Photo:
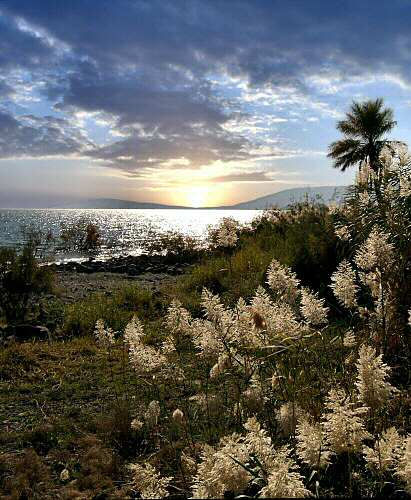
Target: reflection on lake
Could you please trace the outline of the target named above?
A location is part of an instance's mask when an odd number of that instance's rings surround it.
[[[40,230],[45,234],[50,232],[57,237],[60,233],[62,225],[69,226],[81,221],[85,221],[98,225],[105,243],[98,257],[103,258],[128,254],[137,255],[141,253],[141,242],[167,231],[175,231],[201,239],[205,237],[208,225],[215,225],[224,217],[232,217],[242,223],[250,222],[260,212],[255,210],[214,210],[140,209],[4,209],[0,209],[0,246],[17,246],[23,243],[23,228],[32,228],[36,230]],[[65,254],[59,256],[63,260],[74,256]]]

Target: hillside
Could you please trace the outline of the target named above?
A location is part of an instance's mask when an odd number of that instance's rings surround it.
[[[31,205],[29,202],[19,199],[14,201],[7,197],[0,195],[0,208],[45,208],[82,209],[189,209],[193,207],[179,206],[145,202],[138,202],[127,200],[107,198],[100,198],[75,200],[37,199]],[[302,201],[307,195],[309,199],[318,199],[326,203],[333,201],[339,201],[347,190],[347,186],[323,186],[321,187],[305,187],[289,189],[233,205],[210,207],[203,207],[209,209],[265,209],[272,206],[280,208],[286,208],[290,203]]]
[[[105,198],[99,198],[95,199],[82,200],[74,203],[67,203],[62,206],[60,205],[52,208],[73,208],[96,209],[178,209],[191,208],[189,207],[168,205],[148,202],[136,202],[128,200]]]
[[[211,209],[265,209],[272,206],[280,208],[285,208],[291,203],[301,201],[307,197],[310,199],[318,199],[326,203],[333,201],[339,202],[346,191],[347,186],[324,186],[320,187],[306,187],[289,189],[285,190],[252,200],[229,206],[205,207]],[[79,201],[72,203],[55,206],[54,208],[74,208],[97,209],[186,209],[192,207],[167,205],[163,204],[144,202],[137,202],[126,200],[102,198]]]
[[[229,208],[238,209],[265,209],[274,206],[278,208],[285,208],[291,203],[301,201],[305,199],[308,195],[308,199],[317,199],[325,203],[328,203],[332,201],[339,202],[347,190],[347,186],[323,186],[321,187],[309,187],[288,189],[269,195],[235,205]]]

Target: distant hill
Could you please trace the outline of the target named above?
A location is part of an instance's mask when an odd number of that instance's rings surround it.
[[[229,206],[205,207],[211,209],[222,209],[226,210],[235,209],[265,209],[274,206],[278,208],[285,208],[292,203],[304,200],[307,196],[310,199],[317,199],[325,203],[333,201],[339,203],[347,190],[347,186],[323,186],[321,187],[308,187],[288,189],[269,195],[245,202]],[[29,202],[21,203],[21,200],[15,200],[9,199],[0,195],[0,208],[33,208],[98,209],[192,209],[192,207],[167,205],[158,203],[140,202],[119,199],[103,198],[75,200],[67,200],[62,201],[54,200],[39,199],[30,206]]]
[[[265,209],[274,206],[278,208],[285,208],[292,203],[302,201],[306,198],[311,199],[317,199],[325,203],[334,202],[338,203],[347,191],[347,186],[324,186],[320,187],[308,187],[288,189],[269,195],[245,202],[229,206],[206,207],[213,209]],[[97,198],[63,205],[57,208],[83,208],[106,209],[188,209],[192,207],[167,205],[155,203],[142,202],[105,198]]]
[[[189,207],[168,205],[155,203],[143,202],[136,202],[127,200],[104,198],[99,198],[95,199],[91,199],[68,203],[54,207],[57,208],[69,208],[92,209],[178,209],[191,208]]]
[[[317,200],[327,204],[331,202],[339,203],[344,195],[346,194],[348,186],[323,186],[321,187],[309,187],[289,189],[285,190],[249,201],[234,205],[229,208],[236,209],[265,209],[274,206],[278,208],[285,208],[292,203],[302,201],[308,197],[309,200]]]

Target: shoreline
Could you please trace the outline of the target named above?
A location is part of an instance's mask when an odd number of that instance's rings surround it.
[[[47,264],[55,271],[57,292],[56,296],[65,303],[71,303],[85,299],[96,292],[109,296],[115,294],[118,289],[128,285],[136,285],[156,291],[165,285],[174,285],[179,277],[186,273],[194,264],[197,259],[183,259],[170,255],[150,255],[130,256],[116,257],[103,261],[87,261],[83,262],[71,261],[59,264],[55,263]]]
[[[44,264],[57,273],[65,272],[91,274],[98,273],[103,273],[124,274],[133,277],[148,273],[157,274],[177,275],[182,274],[198,259],[199,255],[196,257],[186,258],[173,255],[148,255],[144,254],[136,256],[131,255],[125,256],[115,257],[105,260],[89,260],[61,262],[56,262]]]

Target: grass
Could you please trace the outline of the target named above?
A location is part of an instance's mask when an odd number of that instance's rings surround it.
[[[14,463],[12,469],[6,468],[1,482],[2,492],[10,494],[12,498],[19,498],[18,492],[29,491],[40,498],[55,498],[53,491],[62,487],[59,477],[62,462],[76,472],[72,478],[77,480],[77,490],[101,491],[107,486],[113,487],[113,482],[107,483],[107,469],[117,469],[114,463],[118,456],[102,444],[110,435],[110,440],[115,439],[115,433],[110,433],[110,428],[102,424],[113,414],[116,397],[120,397],[119,388],[123,382],[124,353],[121,349],[113,351],[109,361],[92,338],[76,338],[71,340],[48,343],[44,342],[16,344],[4,349],[0,361],[0,405],[2,409],[2,427],[0,435],[1,456],[8,457],[7,464]],[[41,481],[46,482],[48,486],[37,493],[32,483],[39,482],[35,475],[45,467],[49,470],[48,474],[41,473]],[[27,467],[32,470],[32,477],[28,478],[21,472]],[[85,443],[86,438],[93,443],[92,447]],[[114,421],[118,424],[119,418],[115,416]]]
[[[241,297],[249,299],[266,280],[265,271],[273,257],[296,271],[303,284],[319,291],[330,307],[336,306],[329,292],[329,276],[348,250],[335,239],[328,215],[319,209],[290,224],[286,219],[278,228],[262,223],[256,225],[254,232],[242,232],[236,249],[212,252],[173,285],[154,293],[138,286],[125,286],[109,296],[96,293],[72,304],[51,306],[44,314],[56,328],[56,339],[51,342],[12,343],[0,351],[0,405],[2,409],[0,444],[0,496],[6,498],[129,498],[133,493],[126,463],[149,458],[164,476],[174,476],[175,493],[187,490],[186,478],[189,474],[179,460],[182,451],[199,458],[201,442],[216,444],[222,436],[242,431],[241,420],[231,404],[245,388],[244,379],[238,378],[238,386],[227,386],[224,379],[210,380],[208,376],[211,367],[208,361],[195,355],[189,345],[184,345],[174,362],[183,366],[187,378],[181,383],[176,368],[168,381],[140,379],[131,368],[120,334],[115,346],[108,352],[96,343],[93,334],[97,318],[117,332],[122,332],[134,313],[143,321],[146,344],[159,345],[166,337],[163,321],[169,303],[175,297],[197,317],[202,315],[200,299],[203,286],[219,294],[226,305],[232,306]],[[282,379],[280,390],[265,407],[262,418],[268,431],[282,444],[286,442],[280,435],[275,412],[281,404],[294,398],[297,390],[299,404],[313,415],[319,416],[325,395],[330,387],[343,380],[354,367],[343,363],[348,351],[342,345],[342,336],[349,326],[348,321],[333,309],[330,326],[301,346],[288,349],[278,360],[278,370],[288,375]],[[408,398],[398,397],[392,408],[379,417],[382,423],[409,429],[409,414],[411,403]],[[161,420],[154,430],[135,431],[131,427],[131,420],[142,415],[151,400],[161,401]],[[337,461],[332,477],[338,477],[332,485],[322,479],[323,493],[345,492],[346,479],[338,472],[346,466]],[[179,407],[184,413],[187,423],[182,427],[171,421],[172,411]],[[190,398],[205,390],[210,396],[206,406],[193,404]],[[360,491],[376,491],[372,481]],[[69,470],[69,480],[60,477],[64,469]],[[260,365],[260,374],[264,379],[266,366]]]
[[[64,313],[64,319],[62,327],[62,334],[64,337],[92,335],[97,320],[102,319],[111,328],[115,331],[122,331],[135,312],[139,315],[140,319],[153,321],[160,317],[166,306],[159,297],[155,297],[151,291],[147,289],[143,289],[137,285],[130,285],[119,289],[116,293],[111,296],[96,293],[81,301],[66,306]]]

